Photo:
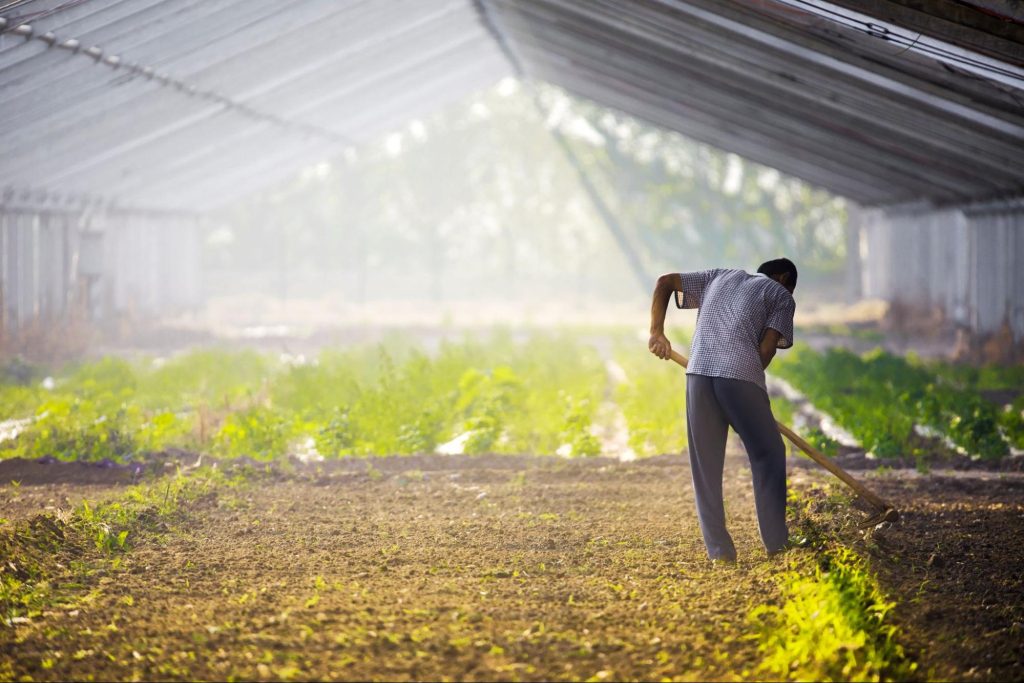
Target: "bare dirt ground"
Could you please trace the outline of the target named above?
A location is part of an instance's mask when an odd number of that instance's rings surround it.
[[[180,531],[144,541],[126,555],[118,573],[93,578],[86,590],[100,589],[74,610],[55,612],[9,633],[0,650],[14,672],[44,679],[342,678],[347,679],[570,679],[747,678],[759,660],[755,642],[745,638],[744,615],[751,606],[776,597],[772,561],[766,561],[757,539],[746,471],[735,461],[728,477],[732,517],[741,561],[736,567],[711,568],[700,545],[682,455],[626,464],[606,460],[566,461],[549,458],[432,458],[376,460],[357,463],[363,471],[334,471],[303,480],[266,481],[204,502]]]
[[[1003,463],[1008,471],[993,471],[991,463],[972,463],[973,469],[964,469],[966,458],[949,458],[949,467],[922,473],[911,468],[856,470],[870,461],[850,455],[844,465],[876,493],[901,511],[898,523],[864,531],[855,527],[861,515],[849,507],[837,515],[826,514],[816,520],[865,558],[894,607],[890,620],[901,629],[899,640],[928,680],[1024,681],[1024,555],[1020,550],[1024,521],[1024,474],[1015,463]],[[846,491],[835,481],[824,477],[806,459],[791,460],[790,479],[805,477],[808,484],[828,481],[830,489]],[[820,499],[824,494],[817,489],[806,494]]]
[[[1024,533],[1024,477],[1019,473],[936,471],[922,476],[912,470],[871,478],[871,486],[901,507],[901,521],[891,528],[876,532],[859,542],[870,555],[872,568],[897,606],[894,615],[923,670],[931,672],[930,678],[941,680],[1024,680],[1024,554],[1020,551]]]
[[[93,502],[116,496],[134,479],[132,470],[126,467],[105,467],[84,463],[44,462],[16,459],[0,460],[0,517],[6,524],[27,519],[40,514],[54,514],[56,510],[70,511],[84,500]]]
[[[1,631],[0,674],[44,680],[103,679],[589,680],[754,679],[760,657],[744,616],[752,606],[780,600],[773,577],[783,564],[765,558],[756,533],[749,479],[742,452],[732,452],[726,470],[727,505],[741,560],[735,567],[713,567],[707,562],[696,524],[685,456],[665,456],[625,464],[605,459],[433,456],[342,461],[258,479],[240,488],[225,488],[193,505],[182,523],[141,536],[117,567],[83,576],[70,558],[57,558],[68,570],[56,583],[78,600]],[[858,473],[903,509],[901,523],[865,536],[841,529],[870,560],[896,607],[904,643],[931,679],[1024,679],[1021,629],[1024,613],[1019,545],[1024,509],[1024,483],[1018,474],[958,473],[928,475],[899,470],[881,477]],[[818,470],[793,466],[790,480],[801,491],[827,480]],[[41,502],[47,486],[21,484],[21,495],[37,486]]]
[[[25,520],[40,514],[54,514],[56,510],[71,510],[84,500],[93,502],[116,496],[124,487],[103,485],[45,484],[14,487],[7,485],[0,487],[0,518],[7,524]]]

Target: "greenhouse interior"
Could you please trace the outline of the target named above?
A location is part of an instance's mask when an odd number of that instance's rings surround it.
[[[1024,4],[1013,0],[0,0],[0,571],[0,680],[1024,680],[1024,559],[1016,551],[1024,509]]]

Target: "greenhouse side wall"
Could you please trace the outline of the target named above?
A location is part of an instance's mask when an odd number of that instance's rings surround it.
[[[928,319],[940,326],[950,327],[971,338],[972,346],[992,344],[994,340],[1013,349],[1008,354],[1018,360],[1024,340],[1024,274],[1019,266],[1024,262],[1024,200],[941,209],[917,208],[864,210],[860,216],[862,231],[862,285],[865,296],[890,301],[906,319],[903,323],[910,326],[912,319]]]
[[[5,340],[17,339],[32,331],[37,333],[58,329],[74,320],[100,325],[115,319],[145,319],[199,308],[203,302],[200,223],[194,216],[93,210],[40,210],[31,208],[0,206],[0,332]]]

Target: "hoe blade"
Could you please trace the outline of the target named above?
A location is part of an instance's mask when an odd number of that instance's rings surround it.
[[[874,514],[866,518],[856,526],[860,529],[866,529],[879,526],[884,523],[893,523],[899,519],[899,513],[895,508],[889,507],[878,511]]]

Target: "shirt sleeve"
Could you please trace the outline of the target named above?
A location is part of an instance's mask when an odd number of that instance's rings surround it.
[[[770,311],[765,324],[766,328],[775,329],[780,335],[777,345],[778,349],[789,349],[793,343],[793,322],[795,310],[795,302],[792,296],[787,293],[776,297],[775,304]]]
[[[682,284],[682,289],[675,292],[676,307],[682,309],[689,308],[699,308],[703,300],[704,293],[707,287],[719,273],[720,269],[697,271],[685,273],[680,273]]]

